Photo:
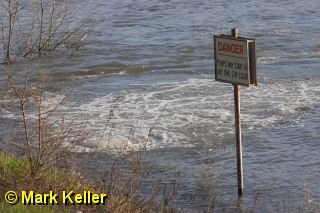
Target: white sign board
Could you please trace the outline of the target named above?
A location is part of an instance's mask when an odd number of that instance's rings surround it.
[[[250,77],[255,78],[255,73],[249,73],[252,67],[250,63],[249,44],[255,40],[240,38],[236,38],[229,36],[221,35],[223,36],[214,36],[215,54],[215,75],[216,80],[234,84],[239,84],[243,85],[250,86],[250,84],[256,84],[255,79],[250,80]],[[255,72],[255,68],[251,71]]]

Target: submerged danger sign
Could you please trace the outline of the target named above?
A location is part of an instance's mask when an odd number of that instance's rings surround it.
[[[230,36],[223,35],[214,37],[215,53],[215,70],[216,80],[230,83],[235,84],[239,84],[249,86],[252,84],[256,85],[255,64],[255,41],[251,39],[235,38]]]
[[[240,110],[240,85],[250,86],[253,85],[257,86],[256,67],[256,59],[255,40],[241,37],[239,37],[239,30],[235,28],[231,30],[231,35],[224,35],[214,36],[214,49],[215,71],[215,80],[233,84],[234,92],[235,120],[236,145],[237,163],[238,194],[240,197],[243,193],[243,182],[242,149]]]

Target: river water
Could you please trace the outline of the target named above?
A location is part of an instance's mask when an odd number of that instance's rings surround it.
[[[152,1],[105,1],[92,0],[88,1],[77,1],[79,16],[91,27],[84,45],[77,51],[70,51],[64,56],[54,53],[37,61],[37,69],[47,74],[51,80],[59,84],[63,96],[70,97],[62,109],[77,122],[86,121],[86,128],[96,133],[78,150],[83,151],[99,151],[116,150],[125,145],[128,149],[145,150],[146,159],[161,171],[158,175],[167,175],[162,171],[179,172],[182,186],[177,196],[178,206],[192,209],[205,208],[208,204],[209,193],[200,189],[201,184],[213,182],[217,201],[217,208],[223,209],[235,204],[237,194],[233,99],[232,85],[214,81],[213,35],[228,34],[231,28],[238,27],[241,36],[255,38],[257,42],[257,57],[258,87],[241,87],[241,118],[242,122],[245,194],[243,198],[246,207],[252,205],[255,196],[260,193],[269,204],[267,208],[275,208],[281,200],[286,200],[282,205],[292,208],[303,203],[307,190],[312,192],[316,199],[320,192],[320,69],[320,11],[320,1],[281,1],[265,0],[243,1],[211,1],[207,0],[193,1],[172,0]],[[112,109],[112,130],[102,134],[110,114]]]

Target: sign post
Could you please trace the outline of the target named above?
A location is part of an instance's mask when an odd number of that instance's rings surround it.
[[[234,98],[235,118],[235,122],[236,144],[237,164],[237,173],[238,191],[238,195],[242,195],[243,193],[243,170],[242,151],[242,142],[241,131],[240,112],[240,89],[238,84],[235,83],[233,84],[234,88]],[[231,30],[232,37],[237,38],[239,34],[238,30],[235,28]]]
[[[243,174],[242,151],[241,126],[240,117],[240,90],[239,85],[251,86],[252,85],[257,85],[256,68],[255,43],[255,40],[246,38],[239,37],[239,30],[235,28],[231,30],[231,35],[226,35],[214,36],[215,65],[215,80],[233,84],[234,90],[234,98],[235,120],[236,147],[237,161],[237,171],[238,193],[240,197],[243,193]]]

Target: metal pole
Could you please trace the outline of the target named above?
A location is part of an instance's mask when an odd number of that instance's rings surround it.
[[[235,123],[236,143],[237,163],[237,172],[238,190],[238,194],[240,197],[243,193],[243,173],[242,154],[242,145],[241,132],[240,113],[240,89],[238,84],[234,84],[234,97],[235,117]],[[231,32],[232,36],[236,38],[240,35],[238,29],[235,28],[231,30]]]

